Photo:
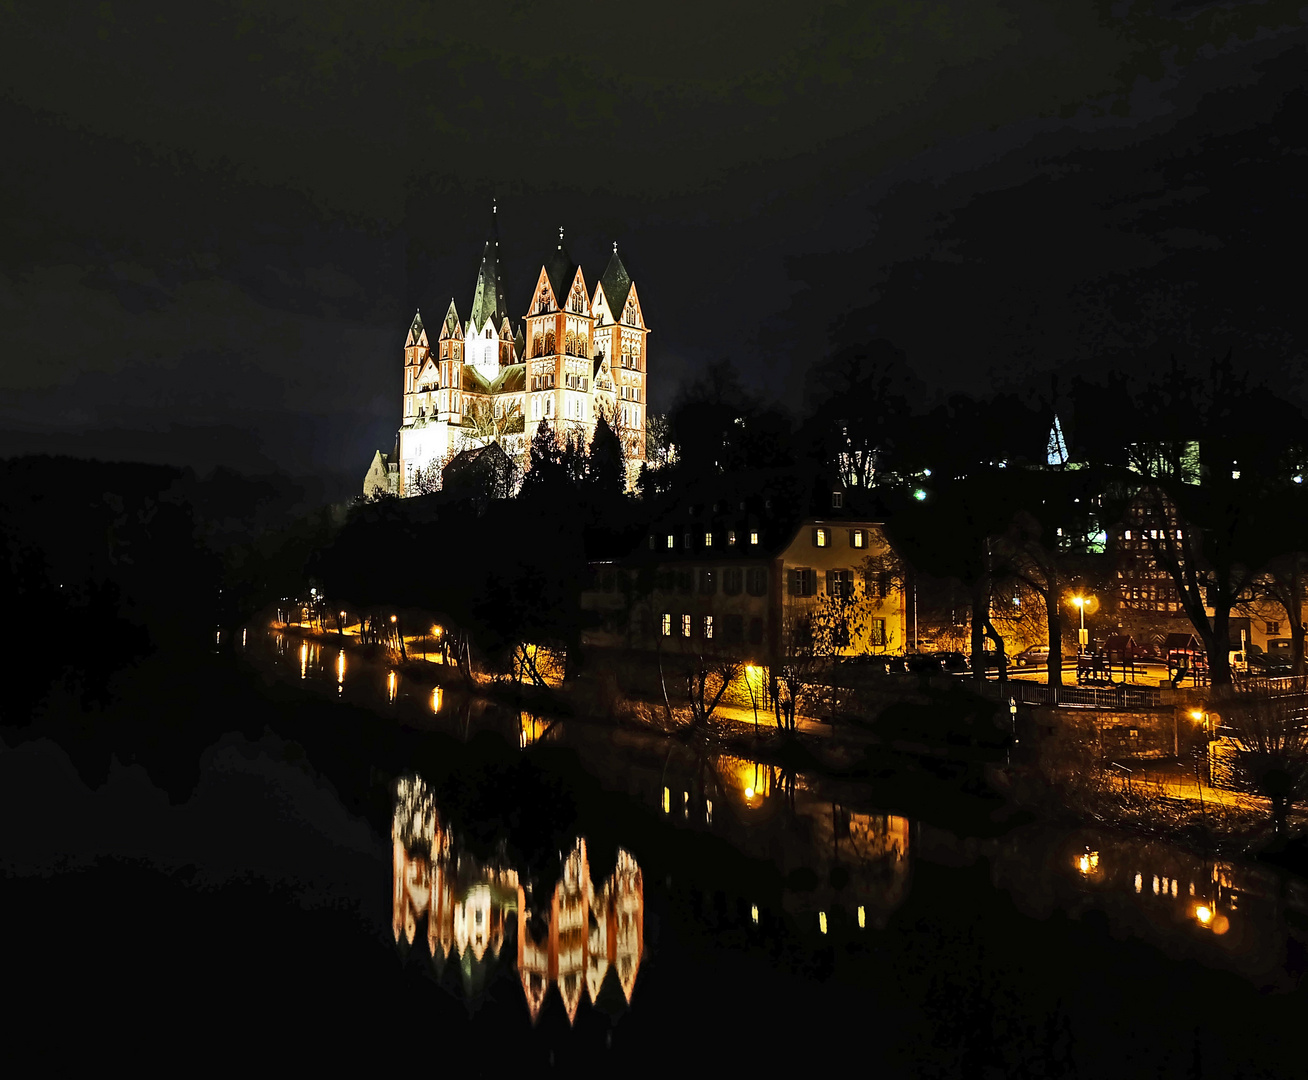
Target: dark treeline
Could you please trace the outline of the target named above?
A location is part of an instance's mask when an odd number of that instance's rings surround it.
[[[1306,418],[1286,395],[1242,378],[1236,357],[1143,364],[1131,374],[1102,372],[995,392],[985,399],[932,393],[902,354],[885,342],[843,346],[812,369],[801,416],[747,394],[729,364],[714,365],[681,393],[666,418],[655,418],[634,493],[624,493],[621,441],[601,422],[588,444],[542,425],[521,480],[502,469],[431,495],[314,508],[291,486],[220,471],[205,479],[177,469],[44,458],[16,459],[0,464],[0,537],[6,549],[5,606],[20,643],[10,661],[26,675],[5,703],[6,712],[21,717],[54,686],[62,685],[89,704],[111,695],[111,675],[148,657],[213,643],[215,633],[316,588],[325,613],[438,617],[450,631],[454,660],[478,654],[504,670],[524,641],[560,648],[575,669],[589,563],[629,555],[655,520],[690,504],[765,495],[779,516],[803,514],[813,478],[840,479],[854,511],[883,521],[919,604],[965,613],[973,652],[1005,646],[990,617],[996,600],[1020,585],[1043,600],[1049,642],[1063,639],[1067,595],[1085,589],[1111,602],[1115,573],[1104,535],[1129,518],[1154,522],[1149,553],[1171,579],[1182,610],[1207,650],[1214,683],[1227,681],[1230,612],[1251,598],[1283,606],[1302,671]]]

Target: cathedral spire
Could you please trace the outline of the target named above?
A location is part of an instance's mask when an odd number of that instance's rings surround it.
[[[504,319],[508,317],[506,294],[498,257],[499,240],[497,203],[493,200],[490,233],[485,245],[482,260],[478,273],[470,315],[473,326],[478,331],[482,330],[489,319],[497,332]]]
[[[620,319],[632,284],[631,277],[618,254],[618,246],[616,240],[613,244],[613,253],[605,270],[600,279],[609,308],[616,319]]]

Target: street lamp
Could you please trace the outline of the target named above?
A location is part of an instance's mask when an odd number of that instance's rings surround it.
[[[1078,638],[1078,653],[1084,653],[1088,640],[1084,621],[1087,598],[1080,596],[1073,597],[1073,602],[1078,608],[1080,612],[1080,626]]]

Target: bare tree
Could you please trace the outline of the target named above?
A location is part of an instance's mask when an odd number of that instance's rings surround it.
[[[1246,789],[1270,799],[1274,831],[1279,838],[1288,832],[1288,817],[1291,806],[1308,798],[1308,705],[1300,695],[1274,695],[1261,688],[1233,695],[1229,700],[1226,727],[1235,747],[1235,773],[1237,781]]]

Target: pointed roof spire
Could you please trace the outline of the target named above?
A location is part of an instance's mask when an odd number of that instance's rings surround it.
[[[497,330],[507,316],[506,291],[498,261],[498,250],[499,244],[497,203],[493,200],[491,225],[478,274],[470,316],[475,330],[480,331],[489,319]]]
[[[460,322],[454,298],[452,297],[445,317],[444,324],[448,336],[454,336],[458,334]]]
[[[406,347],[418,344],[424,331],[424,327],[420,313],[420,309],[416,309],[416,312],[406,339]]]
[[[613,245],[613,254],[600,280],[610,310],[617,321],[621,321],[625,304],[631,288],[632,280],[618,253],[616,240]]]
[[[559,242],[555,251],[546,259],[544,266],[557,303],[561,306],[565,305],[578,265],[573,262],[563,246],[564,228],[559,226]]]

